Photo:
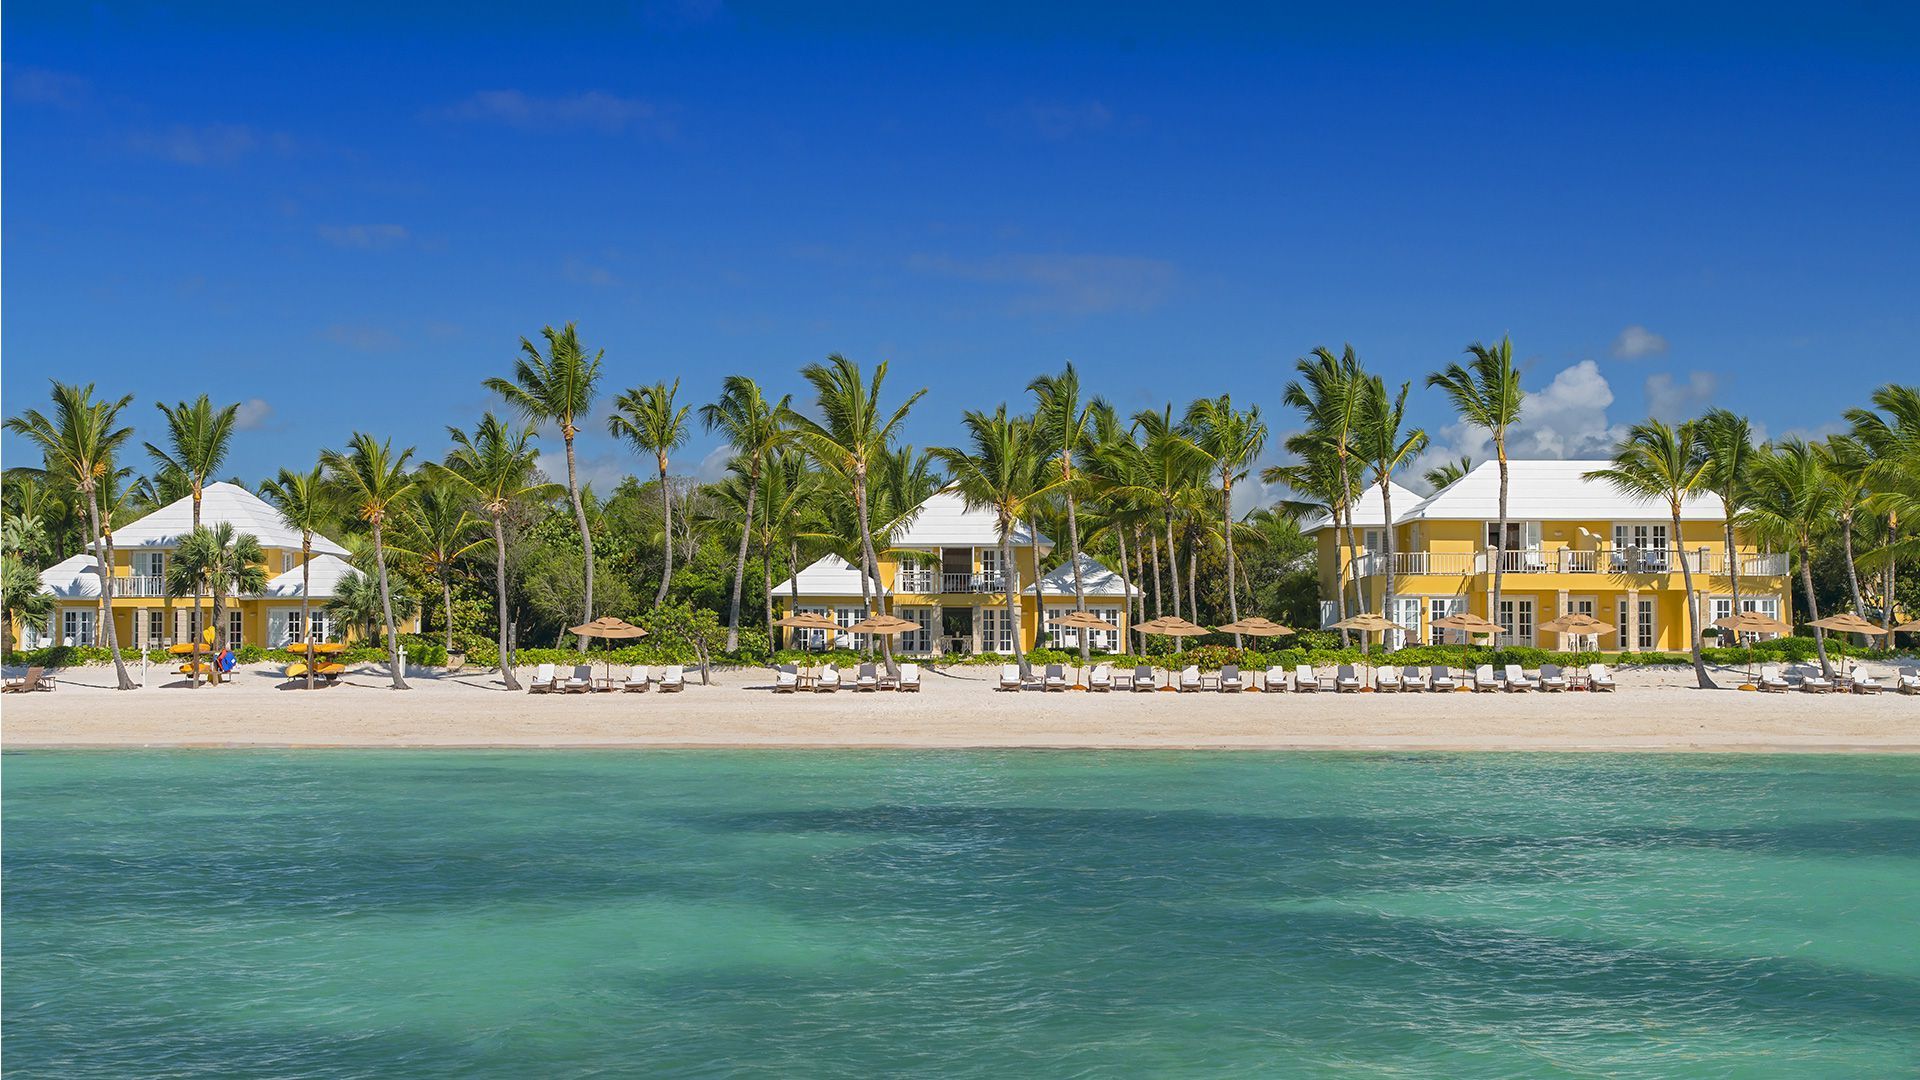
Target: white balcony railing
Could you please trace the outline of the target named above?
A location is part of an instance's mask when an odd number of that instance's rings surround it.
[[[932,593],[938,575],[931,569],[902,567],[897,577],[896,591],[905,593],[926,594]]]
[[[158,598],[166,596],[163,577],[155,575],[135,575],[111,578],[111,594],[116,597]]]
[[[1004,576],[997,573],[976,574],[964,573],[942,573],[941,578],[941,592],[950,594],[983,593],[992,593],[1002,591]]]
[[[1486,551],[1476,553],[1418,552],[1395,553],[1390,562],[1395,575],[1470,575],[1491,573],[1496,561],[1503,573],[1601,574],[1624,575],[1679,574],[1684,567],[1699,575],[1726,576],[1729,565],[1723,550],[1703,548],[1682,551],[1678,549],[1603,548],[1599,550],[1562,549]],[[1739,555],[1737,562],[1741,577],[1783,576],[1789,572],[1786,554]],[[1351,563],[1354,578],[1386,575],[1390,560],[1385,554],[1365,554]]]

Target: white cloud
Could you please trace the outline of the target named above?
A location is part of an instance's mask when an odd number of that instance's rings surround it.
[[[1021,290],[1012,307],[1017,312],[1050,312],[1080,315],[1125,310],[1146,311],[1159,305],[1178,277],[1175,266],[1165,260],[1140,256],[1084,254],[1019,254],[965,260],[942,254],[916,254],[908,259],[908,268],[919,273],[981,283],[1013,285]]]
[[[1617,358],[1631,360],[1666,354],[1670,344],[1665,337],[1641,325],[1635,324],[1624,328],[1611,345],[1611,354]]]
[[[706,454],[699,463],[694,472],[695,479],[704,484],[715,483],[726,478],[728,465],[735,455],[734,448],[730,444],[722,443]]]
[[[235,427],[240,430],[257,430],[265,427],[274,413],[273,405],[258,397],[245,400],[239,404],[235,417]]]
[[[1649,416],[1669,422],[1687,418],[1699,411],[1700,407],[1712,399],[1718,388],[1717,376],[1710,372],[1694,371],[1688,373],[1683,383],[1669,373],[1657,373],[1646,378],[1644,389]]]
[[[355,249],[374,249],[391,247],[407,240],[410,234],[406,227],[398,224],[353,224],[349,225],[321,225],[316,228],[317,235],[323,240],[337,247]]]
[[[535,97],[516,90],[492,90],[480,92],[435,114],[446,119],[470,122],[492,122],[527,131],[585,128],[611,135],[631,131],[661,135],[671,133],[661,108],[652,102],[595,91],[559,97]]]
[[[1507,445],[1510,458],[1596,458],[1609,456],[1615,444],[1627,435],[1627,425],[1610,422],[1607,412],[1614,400],[1613,390],[1595,361],[1586,359],[1560,371],[1544,388],[1524,394],[1520,422],[1508,431]],[[1425,487],[1415,483],[1425,471],[1465,455],[1477,464],[1493,457],[1491,435],[1483,429],[1454,422],[1439,429],[1428,449],[1404,473],[1410,486]]]

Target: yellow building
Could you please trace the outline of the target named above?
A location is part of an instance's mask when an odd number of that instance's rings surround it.
[[[230,522],[238,533],[255,535],[265,552],[268,586],[260,594],[223,598],[222,644],[237,650],[243,643],[276,648],[292,642],[337,640],[342,636],[325,609],[343,578],[354,571],[344,559],[346,548],[318,534],[313,539],[311,626],[301,626],[301,533],[287,527],[273,507],[240,485],[217,482],[203,489],[201,524],[209,526]],[[192,501],[184,498],[115,530],[109,607],[119,643],[126,649],[150,649],[195,639],[212,615],[210,597],[202,596],[200,610],[195,611],[191,595],[167,600],[164,581],[170,554],[192,527]],[[89,553],[74,556],[40,573],[41,586],[56,597],[56,608],[46,625],[17,627],[16,638],[25,649],[49,644],[104,645],[107,637],[99,623],[100,591],[95,558]]]
[[[1499,465],[1484,462],[1459,481],[1425,498],[1396,485],[1392,491],[1394,553],[1390,565],[1385,550],[1385,514],[1379,488],[1371,484],[1353,512],[1358,557],[1351,557],[1342,531],[1325,517],[1303,524],[1318,539],[1322,625],[1339,620],[1336,588],[1344,583],[1350,605],[1357,584],[1362,609],[1383,613],[1403,628],[1390,637],[1435,644],[1463,639],[1432,627],[1433,620],[1467,611],[1504,626],[1501,644],[1562,649],[1684,651],[1690,636],[1682,559],[1690,568],[1704,626],[1733,613],[1732,574],[1737,572],[1742,608],[1788,618],[1788,556],[1761,550],[1739,534],[1732,566],[1726,558],[1723,505],[1716,495],[1700,495],[1684,505],[1677,537],[1666,505],[1629,497],[1583,474],[1611,464],[1600,460],[1509,461],[1508,524],[1504,538],[1498,534]],[[1538,626],[1575,610],[1614,625],[1615,633],[1587,639],[1541,632]],[[1491,610],[1494,566],[1503,568],[1500,611]],[[1394,575],[1394,610],[1387,610],[1388,568]]]
[[[1076,607],[1072,566],[1063,564],[1043,575],[1037,572],[1054,546],[1048,539],[1019,524],[1011,537],[1013,568],[1003,566],[995,516],[991,510],[969,509],[960,495],[944,491],[927,500],[886,541],[878,556],[880,585],[892,615],[918,623],[920,628],[895,638],[895,651],[906,654],[1012,653],[1017,633],[1021,648],[1033,648],[1037,639],[1054,648],[1078,648],[1076,631],[1053,626],[1054,621]],[[774,587],[774,599],[782,611],[824,614],[846,628],[867,617],[858,568],[830,554]],[[1118,629],[1089,631],[1088,647],[1107,652],[1121,652],[1126,642],[1128,582],[1083,553],[1080,573],[1089,610]],[[799,631],[788,638],[797,645],[820,649],[830,644],[828,631]],[[866,647],[862,636],[840,633],[830,643],[840,647]],[[1008,587],[1016,590],[1015,617],[1009,620],[1006,603]]]

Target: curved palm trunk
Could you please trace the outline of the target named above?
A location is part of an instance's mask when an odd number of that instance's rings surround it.
[[[594,617],[594,554],[592,541],[577,479],[577,469],[574,443],[575,433],[570,417],[563,425],[569,492],[578,530],[581,537],[584,559],[584,608],[582,622],[591,622]],[[576,649],[584,654],[587,648],[587,640],[583,637],[576,637]]]
[[[308,643],[312,643],[311,612],[310,566],[312,557],[311,532],[303,532],[302,591],[302,635]],[[315,685],[315,675],[314,670],[316,655],[309,649],[306,653],[305,675],[306,689],[313,690]]]
[[[1802,584],[1809,614],[1808,622],[1814,622],[1819,619],[1819,615],[1810,563],[1810,548],[1803,543],[1799,548]],[[1832,675],[1831,664],[1824,646],[1824,630],[1818,627],[1814,628],[1817,652],[1820,659],[1823,676],[1830,679]]]
[[[521,688],[514,671],[509,649],[509,621],[504,530],[501,515],[491,515],[496,551],[496,586],[498,602],[498,652],[500,668],[506,688],[510,691],[517,691]]]
[[[749,489],[737,558],[730,604],[726,652],[732,654],[738,651],[740,609],[758,484],[758,467],[750,470]]]
[[[102,529],[97,493],[90,489],[88,493],[89,510],[95,536],[94,553],[102,598],[110,598],[111,568],[111,556],[110,539]],[[135,688],[120,652],[116,629],[109,600],[103,621],[107,641],[115,666],[118,689],[131,690]]]
[[[201,579],[196,577],[192,601],[193,605],[189,621],[191,644],[196,648],[189,654],[194,666],[190,684],[196,689],[202,684],[202,677],[198,663],[199,649],[203,635],[200,630],[192,628],[192,624],[200,620],[202,609],[201,604],[202,598]],[[197,531],[201,524],[202,490],[200,484],[194,483],[192,491],[192,514],[191,523],[192,529]]]
[[[1028,677],[1030,670],[1021,639],[1021,622],[1016,605],[1018,589],[1017,569],[1013,562],[1013,551],[1010,537],[1011,525],[1003,520],[1000,532],[1002,562],[1004,567],[1002,584],[1006,614],[1010,622],[1016,662],[1023,679]]]
[[[1383,501],[1383,551],[1385,566],[1384,590],[1382,615],[1391,620],[1396,620],[1396,583],[1394,559],[1395,543],[1389,479],[1383,474],[1380,484]],[[1389,639],[1383,637],[1383,647],[1389,643]]]
[[[659,478],[663,508],[663,545],[664,563],[662,579],[654,606],[658,607],[666,603],[673,571],[672,503],[667,474],[668,461],[666,455],[658,455]]]
[[[1174,616],[1178,619],[1181,607],[1180,575],[1178,565],[1177,548],[1174,537],[1172,511],[1168,510],[1164,514],[1169,570],[1174,612]],[[1174,640],[1177,654],[1183,652],[1183,643],[1184,639],[1176,636]]]
[[[388,571],[385,558],[381,524],[377,518],[372,523],[375,551],[391,675],[394,689],[404,690],[409,689],[401,673],[396,627],[391,600]],[[216,599],[218,594],[216,585]]]
[[[1682,550],[1680,559],[1683,572],[1683,586],[1686,590],[1689,621],[1689,647],[1698,685],[1701,689],[1718,689],[1705,668],[1702,644],[1702,631],[1699,598],[1694,589],[1690,562]],[[1677,501],[1673,504],[1672,522],[1673,536],[1677,538],[1681,535],[1680,507]]]
[[[443,608],[445,623],[444,630],[445,650],[449,653],[453,652],[451,588],[451,579],[449,575],[443,573],[442,577],[443,593]]]
[[[1225,540],[1230,619],[1236,623],[1240,620],[1237,600],[1236,558],[1233,537],[1234,521],[1231,506],[1231,492],[1232,482],[1230,477],[1223,477],[1223,494],[1224,510],[1223,533]],[[1237,632],[1233,635],[1236,650],[1243,647],[1242,635]]]
[[[1126,543],[1124,529],[1115,529],[1115,537],[1118,547],[1119,561],[1123,571],[1123,576],[1137,580],[1137,576],[1133,572]],[[1133,620],[1133,605],[1132,586],[1130,582],[1123,581],[1123,608],[1128,623]]]
[[[1490,603],[1492,609],[1488,615],[1489,620],[1499,624],[1503,582],[1504,557],[1508,520],[1509,469],[1504,443],[1504,434],[1497,436],[1495,442],[1499,473],[1498,516],[1498,527],[1495,546],[1493,583]],[[1678,543],[1678,534],[1676,530],[1674,542]]]
[[[1864,605],[1855,564],[1852,539],[1853,529],[1852,511],[1841,515],[1840,528],[1844,559],[1847,569],[1850,590],[1855,612],[1864,615]],[[1862,645],[1867,644],[1867,635],[1856,635]]]
[[[1349,614],[1364,608],[1364,598],[1357,572],[1358,538],[1352,519],[1352,505],[1343,505],[1340,511],[1347,553],[1339,586],[1339,607],[1340,621],[1345,621]],[[1351,632],[1343,629],[1341,633],[1343,647],[1352,644]],[[1354,604],[1352,608],[1348,608],[1346,591],[1350,583],[1353,590]],[[1362,649],[1365,656],[1368,642],[1367,636],[1363,632],[1360,636]]]
[[[798,546],[797,539],[792,539],[789,544],[789,573],[790,595],[790,612],[797,614],[799,610],[800,596],[797,584],[798,562]],[[789,634],[789,644],[794,636]]]
[[[1731,502],[1723,496],[1723,505],[1726,509],[1726,519],[1724,525],[1724,539],[1725,555],[1729,578],[1733,614],[1738,615],[1742,612],[1739,567],[1734,524],[1734,513]]]
[[[855,471],[855,495],[861,533],[864,577],[877,574],[877,556],[872,540],[866,485],[867,479],[865,466],[861,465]],[[889,675],[897,677],[898,671],[892,651],[890,635],[880,635],[882,651]],[[887,614],[885,592],[878,589],[876,578],[875,586],[877,594],[874,598],[873,610],[880,614]],[[1015,639],[1018,647],[1018,629],[1016,625]]]
[[[1070,491],[1066,496],[1067,517],[1070,552],[1076,601],[1076,611],[1086,612],[1085,590],[1080,560],[1080,549],[1075,500]],[[1084,669],[1088,660],[1088,638],[1091,632],[1081,627],[1076,634],[1079,647],[1079,666]]]
[[[1200,619],[1197,603],[1197,550],[1199,545],[1197,536],[1189,539],[1188,554],[1188,576],[1189,580],[1188,601],[1190,620],[1198,625]]]
[[[1151,530],[1146,530],[1151,546],[1151,574],[1154,596],[1154,613],[1156,618],[1165,616],[1164,600],[1161,585],[1161,561],[1158,535]],[[1144,611],[1145,600],[1143,595],[1142,605]]]
[[[760,560],[762,565],[764,614],[764,626],[770,651],[774,646],[773,609],[770,544],[763,542],[761,546]]]

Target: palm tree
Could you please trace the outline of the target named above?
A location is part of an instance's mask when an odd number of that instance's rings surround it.
[[[1405,407],[1411,384],[1403,383],[1391,398],[1383,380],[1375,374],[1363,383],[1358,420],[1354,434],[1355,449],[1373,470],[1374,481],[1381,493],[1383,510],[1384,598],[1384,616],[1395,621],[1397,580],[1394,562],[1395,534],[1391,495],[1394,473],[1427,449],[1429,438],[1424,428],[1405,429]]]
[[[1044,443],[1031,420],[1009,416],[1003,403],[991,415],[970,409],[962,416],[971,448],[943,447],[931,452],[951,477],[951,487],[962,496],[970,509],[990,509],[994,512],[1002,562],[1006,575],[1003,586],[1007,619],[1012,627],[1016,660],[1024,676],[1029,668],[1020,638],[1019,596],[1021,587],[1012,545],[1012,533],[1027,516],[1035,501],[1057,489],[1064,482],[1048,471]]]
[[[1846,435],[1834,435],[1814,447],[1829,476],[1836,498],[1836,519],[1834,525],[1840,537],[1854,611],[1864,616],[1866,608],[1860,587],[1854,552],[1856,515],[1873,494],[1874,458],[1863,444]]]
[[[171,476],[187,487],[192,500],[191,528],[200,528],[203,491],[225,463],[237,421],[238,403],[216,409],[205,393],[191,403],[182,401],[171,407],[161,402],[154,403],[166,419],[168,445],[165,449],[150,442],[143,445],[162,473]],[[165,598],[169,634],[173,626],[171,596]],[[201,593],[193,592],[193,610],[198,618]]]
[[[769,642],[773,642],[773,584],[771,560],[776,550],[787,557],[791,607],[797,611],[800,600],[797,583],[801,541],[822,539],[817,504],[821,494],[820,475],[809,466],[807,456],[784,446],[770,455],[763,477],[764,511],[758,516],[762,553],[763,584],[766,592],[765,616]]]
[[[863,576],[870,579],[878,571],[869,504],[869,475],[913,405],[926,393],[925,387],[912,393],[898,408],[887,414],[879,401],[889,363],[878,363],[870,381],[864,380],[859,365],[838,354],[830,354],[825,363],[807,364],[801,374],[815,389],[823,423],[806,416],[794,417],[794,437],[824,470],[839,478],[852,492],[857,516]],[[889,637],[882,635],[882,645],[889,671],[896,672]],[[880,613],[887,613],[884,592],[876,597]]]
[[[1312,466],[1301,478],[1320,482],[1321,494],[1330,500],[1327,504],[1337,536],[1343,536],[1347,551],[1346,568],[1341,572],[1340,604],[1344,620],[1346,582],[1352,580],[1357,607],[1361,605],[1359,579],[1352,571],[1358,552],[1358,541],[1351,514],[1359,486],[1352,441],[1359,419],[1364,373],[1354,348],[1348,343],[1338,357],[1323,345],[1295,363],[1299,378],[1289,383],[1283,392],[1283,403],[1302,412],[1307,430],[1287,439],[1286,448]]]
[[[265,589],[268,578],[264,566],[266,555],[256,536],[250,533],[239,533],[231,522],[196,527],[178,543],[166,570],[169,592],[184,593],[204,586],[211,594],[212,625],[216,643],[224,638],[224,598],[228,595],[258,594]],[[192,683],[197,687],[200,683],[202,665],[195,663]]]
[[[1059,475],[1058,487],[1065,506],[1070,562],[1073,578],[1077,611],[1086,611],[1085,588],[1081,563],[1081,541],[1077,505],[1083,478],[1076,473],[1076,455],[1087,450],[1095,420],[1105,406],[1098,398],[1083,404],[1080,394],[1080,381],[1073,364],[1069,362],[1060,374],[1037,377],[1027,387],[1036,399],[1035,425]],[[1077,632],[1080,665],[1085,668],[1088,658],[1088,633]]]
[[[663,382],[626,391],[616,398],[615,411],[608,421],[609,434],[628,440],[638,450],[653,452],[657,462],[663,513],[664,570],[654,606],[665,604],[673,573],[673,524],[671,490],[668,479],[669,453],[685,444],[690,433],[687,422],[690,406],[674,406],[679,384],[678,379],[670,387]]]
[[[1685,422],[1676,428],[1654,419],[1633,426],[1625,439],[1615,446],[1611,467],[1584,473],[1585,478],[1604,481],[1624,495],[1667,503],[1676,545],[1681,535],[1681,514],[1686,501],[1708,487],[1709,462],[1695,426]],[[1702,629],[1698,595],[1694,590],[1690,561],[1683,550],[1680,558],[1689,617],[1689,645],[1698,683],[1701,689],[1717,689],[1706,670],[1702,647]]]
[[[345,453],[329,450],[323,452],[322,461],[347,506],[371,528],[383,613],[390,672],[394,689],[409,689],[402,675],[398,640],[386,554],[384,528],[404,507],[418,480],[406,470],[413,447],[394,455],[390,441],[378,441],[368,433],[354,433]]]
[[[1192,433],[1191,440],[1219,479],[1223,514],[1223,539],[1225,544],[1229,614],[1235,623],[1239,620],[1236,585],[1236,563],[1232,501],[1232,484],[1248,475],[1253,462],[1264,448],[1268,432],[1257,405],[1243,412],[1234,408],[1227,394],[1214,399],[1199,399],[1190,405],[1183,423]],[[1234,636],[1236,649],[1242,645],[1242,635],[1236,632]]]
[[[305,642],[312,642],[311,591],[311,563],[313,556],[313,537],[335,514],[335,493],[326,480],[323,469],[317,466],[308,472],[296,472],[282,468],[276,477],[262,484],[262,495],[277,509],[283,523],[289,528],[299,530],[302,538],[301,636]],[[313,689],[315,681],[314,664],[308,663],[306,673],[307,690]]]
[[[500,668],[506,688],[512,692],[521,689],[511,663],[505,524],[506,515],[523,500],[545,497],[558,485],[534,482],[537,454],[530,445],[535,432],[531,425],[516,430],[490,412],[484,414],[472,435],[452,426],[447,429],[455,445],[442,464],[429,463],[428,469],[463,489],[477,503],[490,520],[495,559]]]
[[[1425,471],[1421,478],[1436,491],[1451,485],[1471,472],[1473,467],[1471,457],[1464,455],[1457,459],[1440,464]]]
[[[386,598],[375,581],[356,570],[344,574],[336,586],[334,596],[326,605],[337,626],[353,629],[356,633],[369,637],[379,632],[386,606],[390,603],[394,618],[404,621],[418,615],[419,603],[412,594],[396,591]]]
[[[1105,526],[1114,537],[1124,576],[1131,574],[1135,581],[1125,599],[1128,621],[1133,621],[1134,597],[1138,594],[1141,621],[1145,621],[1146,602],[1144,588],[1137,583],[1145,579],[1146,549],[1139,539],[1149,519],[1146,505],[1137,496],[1144,471],[1141,449],[1134,440],[1133,431],[1106,402],[1096,401],[1092,410],[1088,480],[1095,504],[1104,512]],[[1135,537],[1133,553],[1139,564],[1138,572],[1128,560],[1127,536]],[[1152,577],[1156,598],[1160,595],[1157,569]]]
[[[484,385],[498,394],[527,419],[535,422],[548,421],[558,424],[564,441],[567,470],[567,485],[584,554],[585,589],[583,623],[594,619],[593,591],[595,562],[592,538],[578,483],[574,441],[579,429],[577,421],[592,407],[605,350],[589,353],[579,342],[575,324],[570,321],[559,331],[548,325],[540,331],[548,346],[545,356],[528,338],[522,337],[513,382],[498,377],[486,379]],[[578,638],[577,649],[586,650],[586,638]]]
[[[1262,481],[1271,484],[1282,484],[1301,497],[1281,501],[1281,509],[1296,519],[1310,515],[1326,515],[1337,547],[1340,543],[1340,525],[1343,514],[1356,498],[1358,477],[1348,463],[1343,462],[1328,440],[1310,431],[1290,437],[1285,447],[1300,458],[1296,463],[1271,467],[1262,472]],[[1346,580],[1341,580],[1336,589],[1337,621],[1345,621],[1349,614]],[[1357,604],[1357,580],[1351,572],[1342,574],[1342,579],[1355,579]],[[1353,557],[1350,553],[1346,564],[1351,569]],[[1349,640],[1347,631],[1341,630],[1343,640]],[[1368,639],[1362,638],[1363,650]]]
[[[1820,619],[1811,568],[1815,537],[1832,522],[1837,506],[1837,493],[1816,449],[1800,439],[1787,439],[1756,454],[1749,465],[1749,496],[1737,522],[1763,543],[1790,550],[1799,563],[1809,622]],[[1824,648],[1824,631],[1815,627],[1815,639],[1824,675],[1831,677],[1831,666]]]
[[[393,550],[416,558],[442,584],[445,646],[450,653],[454,648],[451,579],[460,559],[485,543],[485,539],[475,534],[480,522],[469,511],[470,502],[463,487],[442,482],[422,484],[406,508],[400,533],[401,543],[392,545]]]
[[[1467,425],[1486,429],[1492,436],[1499,471],[1498,532],[1489,618],[1498,622],[1507,542],[1509,475],[1506,441],[1508,430],[1520,417],[1524,401],[1519,374],[1513,365],[1510,337],[1503,337],[1495,347],[1476,342],[1465,351],[1473,358],[1465,365],[1456,363],[1427,377],[1426,386],[1440,388],[1447,394],[1459,418]]]
[[[12,637],[12,627],[17,624],[23,626],[40,624],[52,614],[56,605],[53,594],[43,589],[37,573],[21,558],[10,550],[0,556],[0,593],[4,594],[3,608],[5,623],[0,630],[5,632],[7,647],[10,651],[16,645]]]
[[[1751,426],[1746,418],[1722,407],[1710,410],[1694,422],[1695,431],[1707,464],[1707,486],[1721,498],[1724,510],[1724,545],[1734,614],[1741,612],[1739,563],[1734,522],[1746,496],[1746,476],[1748,463],[1754,453]]]
[[[1875,491],[1868,501],[1869,508],[1884,518],[1884,543],[1866,554],[1866,558],[1879,564],[1883,578],[1881,614],[1892,646],[1895,619],[1896,564],[1902,559],[1915,557],[1914,544],[1902,534],[1902,526],[1920,518],[1920,387],[1890,384],[1875,391],[1871,398],[1878,410],[1859,408],[1846,411],[1854,438],[1867,447],[1875,458],[1872,468]]]
[[[83,494],[89,511],[96,569],[102,596],[110,596],[111,568],[106,550],[98,488],[103,479],[112,474],[115,454],[132,435],[131,427],[118,426],[120,413],[132,402],[131,394],[112,402],[93,400],[94,385],[64,384],[54,381],[52,394],[54,414],[51,419],[33,408],[5,421],[6,429],[24,437],[42,451],[46,473]],[[115,622],[109,610],[104,629],[115,667],[119,690],[135,689],[120,653]]]
[[[741,600],[750,537],[763,471],[769,458],[784,441],[791,416],[789,395],[770,405],[756,382],[748,376],[735,375],[726,377],[719,400],[702,406],[699,414],[706,431],[721,430],[734,450],[735,461],[743,465],[747,486],[729,612],[726,652],[737,652]]]
[[[1189,492],[1205,474],[1206,459],[1173,421],[1171,404],[1159,412],[1144,410],[1134,415],[1134,428],[1141,436],[1140,444],[1144,470],[1139,487],[1126,493],[1145,499],[1160,509],[1167,547],[1171,593],[1175,617],[1179,617],[1182,599],[1179,565],[1174,525],[1191,503]],[[1185,651],[1183,639],[1175,637],[1176,653]],[[1197,622],[1198,613],[1195,605],[1190,609]]]

